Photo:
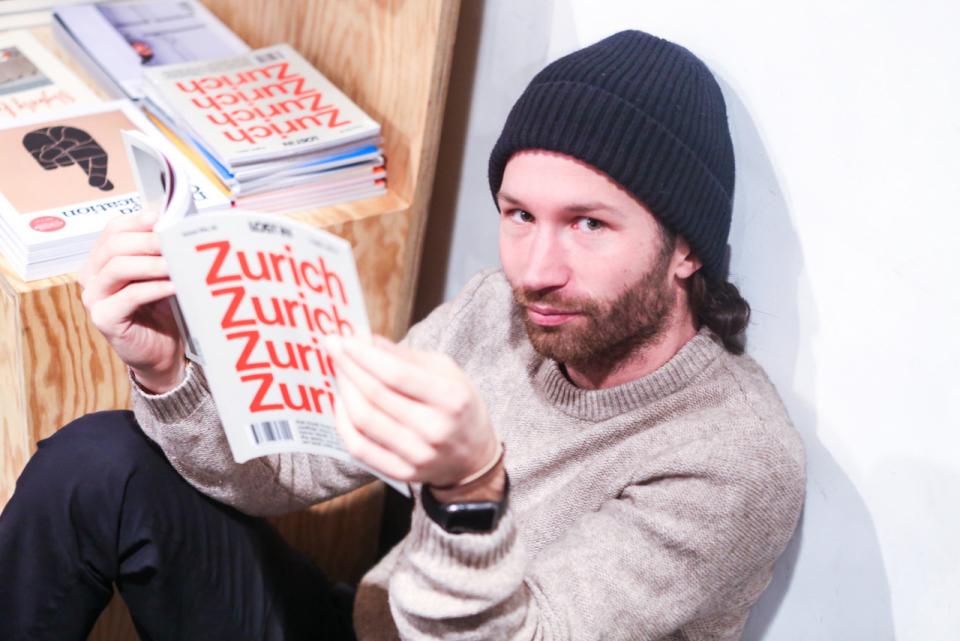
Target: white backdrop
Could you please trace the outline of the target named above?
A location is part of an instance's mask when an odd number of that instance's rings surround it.
[[[683,44],[709,63],[726,93],[738,163],[732,242],[732,274],[755,309],[747,348],[770,373],[805,441],[808,453],[808,499],[800,530],[780,563],[775,581],[753,614],[744,639],[878,641],[889,639],[951,641],[960,637],[960,414],[960,332],[960,296],[954,255],[960,240],[960,45],[954,31],[960,23],[960,4],[952,1],[850,0],[787,2],[686,0],[656,1],[539,0],[522,2],[465,0],[441,157],[418,312],[455,293],[475,270],[496,263],[496,218],[486,183],[486,158],[511,105],[532,75],[548,61],[623,28],[639,28]]]

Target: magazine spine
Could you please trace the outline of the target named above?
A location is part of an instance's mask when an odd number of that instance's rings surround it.
[[[64,49],[75,58],[80,65],[92,78],[105,93],[112,99],[119,99],[132,98],[120,87],[79,42],[75,39],[67,26],[54,13],[51,30],[55,39]]]

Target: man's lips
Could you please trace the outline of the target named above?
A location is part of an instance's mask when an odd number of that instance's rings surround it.
[[[528,316],[533,323],[543,326],[556,326],[564,324],[579,315],[578,312],[538,305],[527,305],[526,309]]]

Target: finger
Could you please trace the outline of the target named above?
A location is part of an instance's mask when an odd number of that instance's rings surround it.
[[[82,285],[94,279],[105,263],[115,256],[126,255],[149,255],[156,256],[161,254],[159,238],[155,233],[147,231],[129,231],[107,235],[102,235],[92,250],[82,270],[84,280],[80,281]]]
[[[131,283],[113,295],[101,300],[93,305],[90,310],[90,317],[95,326],[105,334],[109,335],[120,325],[125,324],[139,307],[173,296],[175,292],[172,281],[167,280],[155,280]]]
[[[407,482],[415,480],[415,471],[413,467],[398,457],[360,434],[353,425],[346,409],[339,402],[335,408],[335,413],[337,432],[344,446],[351,456],[384,476]]]
[[[354,428],[364,436],[384,449],[393,453],[416,468],[420,468],[435,459],[434,449],[417,433],[384,412],[369,401],[348,374],[342,368],[337,370],[337,381],[341,396],[341,403],[345,406]]]
[[[404,345],[400,345],[381,335],[376,334],[371,337],[373,345],[395,355],[403,360],[423,366],[428,367],[435,364],[437,360],[437,354],[429,352],[413,349]]]
[[[104,227],[104,231],[110,232],[133,231],[147,231],[152,230],[158,219],[158,214],[151,210],[145,208],[134,214],[122,215],[114,217],[107,222]]]
[[[166,260],[161,256],[119,255],[111,258],[88,283],[83,293],[84,303],[90,305],[99,300],[115,293],[131,282],[166,279],[170,278]]]
[[[90,255],[94,254],[100,247],[116,234],[130,232],[151,232],[158,218],[155,213],[144,210],[136,214],[117,216],[109,220],[105,225],[103,230],[96,239],[91,249]],[[91,265],[88,257],[78,273],[78,279],[82,286],[91,274]]]
[[[395,422],[412,430],[422,437],[432,432],[430,425],[438,420],[436,412],[430,407],[385,385],[381,380],[373,376],[341,352],[334,351],[332,355],[337,373],[345,375],[366,401],[379,411],[385,414]]]
[[[438,376],[435,371],[431,371],[422,363],[417,363],[401,357],[395,350],[387,350],[353,339],[342,338],[331,341],[327,338],[331,353],[336,353],[338,349],[369,374],[390,388],[426,404],[445,408],[454,407],[451,403],[453,392],[445,376]]]

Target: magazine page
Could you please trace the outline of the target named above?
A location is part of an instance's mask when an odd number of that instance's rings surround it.
[[[334,413],[337,397],[333,366],[322,339],[329,334],[369,337],[369,324],[349,241],[276,216],[235,211],[189,217],[158,231],[184,317],[202,353],[207,377],[235,458],[239,463],[268,453],[303,451],[349,459],[336,435]]]
[[[173,193],[174,169],[169,159],[159,152],[147,137],[135,130],[123,130],[122,137],[138,191],[141,196],[143,209],[157,213],[158,217],[168,212]],[[171,211],[170,216],[182,217],[187,212]]]
[[[144,208],[156,212],[159,217],[155,232],[174,224],[184,217],[197,214],[197,209],[193,201],[191,184],[185,169],[177,159],[168,157],[161,153],[152,140],[139,131],[122,131],[127,154]],[[187,357],[200,365],[204,365],[196,340],[190,333],[176,298],[170,298],[170,304],[183,340]]]
[[[146,96],[181,127],[200,140],[220,163],[230,166],[312,152],[379,137],[379,125],[374,121],[289,45],[282,44],[223,59],[155,68],[144,71]]]
[[[193,166],[184,163],[182,158],[170,157],[159,151],[154,140],[141,132],[133,130],[122,132],[127,154],[131,164],[138,190],[144,202],[144,207],[150,208],[162,216],[163,225],[169,225],[184,217],[199,213],[193,198],[193,191],[188,168]]]
[[[0,32],[0,121],[21,116],[29,116],[46,113],[80,104],[100,102],[98,97],[72,72],[48,50],[29,31]]]

